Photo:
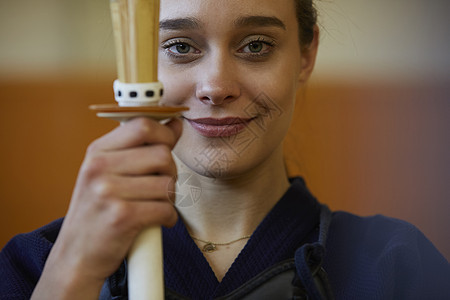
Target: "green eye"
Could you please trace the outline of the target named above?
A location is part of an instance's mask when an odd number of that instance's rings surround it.
[[[250,36],[241,43],[245,45],[237,51],[243,54],[243,55],[247,55],[247,57],[254,57],[259,56],[257,57],[265,56],[269,55],[273,50],[276,45],[274,40],[273,40],[259,36]]]
[[[183,44],[180,43],[175,46],[177,52],[181,54],[186,54],[190,52],[191,47],[188,45],[183,43]]]
[[[188,38],[174,38],[169,40],[162,43],[161,46],[166,57],[172,61],[178,63],[187,63],[195,60],[201,56],[202,52],[195,47],[196,43],[192,40]]]
[[[261,52],[263,49],[263,43],[261,42],[253,42],[248,45],[248,47],[250,52],[255,53]]]

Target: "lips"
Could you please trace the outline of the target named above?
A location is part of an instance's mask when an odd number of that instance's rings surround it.
[[[226,137],[238,134],[240,132],[254,119],[252,118],[227,117],[218,119],[216,118],[210,118],[186,119],[195,130],[202,135],[206,137]]]

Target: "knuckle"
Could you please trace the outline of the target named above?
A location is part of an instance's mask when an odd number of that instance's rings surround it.
[[[96,194],[99,199],[104,199],[111,198],[114,196],[115,192],[115,184],[114,184],[109,180],[103,178],[95,181],[93,184],[94,193]]]
[[[176,166],[170,148],[166,145],[160,144],[158,145],[154,145],[149,148],[149,157],[151,157],[149,161],[149,166],[154,174],[161,175],[167,175],[172,176],[176,174]]]
[[[130,223],[130,220],[133,220],[132,212],[130,210],[129,206],[126,202],[122,201],[115,201],[111,203],[110,208],[109,220],[111,228],[116,229],[122,230],[128,227],[129,226],[125,226]]]
[[[135,118],[137,119],[133,120],[134,132],[139,136],[146,136],[152,132],[153,124],[152,120],[151,120],[147,118]]]
[[[167,197],[170,202],[170,203],[174,204],[176,199],[176,191],[175,178],[173,177],[168,177],[168,176],[164,178],[164,179],[166,183],[165,185],[166,189],[165,192]]]
[[[148,189],[147,191],[148,199],[153,199],[157,201],[164,201],[171,200],[175,193],[175,186],[170,176],[158,175],[159,176],[154,176],[148,180],[148,184],[147,185]]]
[[[156,223],[163,225],[166,225],[171,223],[173,219],[173,217],[176,213],[174,207],[174,206],[167,202],[158,202],[157,204],[152,206],[152,214],[154,219]]]
[[[156,155],[158,160],[160,164],[165,165],[171,165],[173,162],[172,154],[170,149],[168,146],[164,145],[158,145],[156,148]]]
[[[90,155],[85,158],[85,162],[83,164],[83,170],[85,174],[86,174],[88,178],[92,178],[103,172],[106,168],[108,164],[106,157],[102,155]]]
[[[161,214],[163,218],[162,225],[167,226],[165,227],[170,227],[174,226],[177,220],[177,213],[174,207],[174,206],[169,203],[166,204],[168,205],[164,205],[162,209],[162,213]]]
[[[178,138],[176,133],[172,128],[166,127],[165,128],[167,132],[165,135],[166,136],[167,144],[171,150],[174,147],[177,142]]]
[[[86,152],[87,154],[91,154],[96,152],[99,151],[100,147],[100,143],[99,140],[96,140],[92,142],[88,145]]]

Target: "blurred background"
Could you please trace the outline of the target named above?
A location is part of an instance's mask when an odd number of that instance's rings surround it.
[[[326,1],[317,1],[321,31],[320,49],[315,72],[307,87],[299,92],[294,122],[286,142],[286,157],[290,175],[304,175],[310,188],[320,201],[326,203],[334,210],[346,210],[362,215],[382,214],[406,220],[418,226],[449,260],[450,254],[450,39],[450,1],[444,0],[342,0]],[[78,170],[88,143],[118,125],[112,121],[99,119],[87,109],[90,104],[113,103],[112,82],[116,76],[112,33],[108,0],[0,0],[0,248],[15,234],[32,230],[64,215],[67,209]]]

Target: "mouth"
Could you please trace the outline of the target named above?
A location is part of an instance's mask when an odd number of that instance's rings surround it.
[[[225,117],[227,118],[203,118],[193,119],[185,118],[196,131],[203,136],[208,137],[227,137],[235,135],[243,131],[254,118]]]

